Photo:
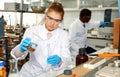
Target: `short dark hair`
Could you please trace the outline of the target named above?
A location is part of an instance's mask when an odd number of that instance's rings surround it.
[[[80,11],[79,18],[82,18],[84,16],[91,16],[91,10],[87,9],[83,9]]]

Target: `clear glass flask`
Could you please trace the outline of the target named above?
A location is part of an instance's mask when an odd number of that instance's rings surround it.
[[[18,69],[18,64],[17,66],[18,61],[14,59],[10,59],[12,60],[9,60],[10,64],[10,69],[8,77],[23,77],[21,76],[20,75]]]

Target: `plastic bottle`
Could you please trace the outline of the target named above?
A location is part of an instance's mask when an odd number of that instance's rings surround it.
[[[88,56],[85,54],[86,50],[85,48],[80,48],[79,51],[79,53],[76,57],[76,66],[77,66],[87,61],[88,61]]]
[[[0,77],[6,77],[6,68],[4,66],[4,61],[0,61]]]

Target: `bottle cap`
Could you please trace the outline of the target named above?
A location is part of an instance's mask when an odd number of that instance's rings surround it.
[[[4,66],[4,61],[0,61],[0,67],[3,66]]]
[[[72,74],[72,70],[66,69],[65,71],[64,69],[64,74],[67,75],[71,75]]]
[[[80,48],[79,51],[79,53],[85,53],[86,52],[86,48]]]

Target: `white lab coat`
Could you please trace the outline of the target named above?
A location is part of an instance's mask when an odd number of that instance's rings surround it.
[[[78,52],[79,48],[87,47],[87,42],[86,44],[87,36],[87,30],[91,29],[100,24],[97,23],[99,22],[91,23],[86,23],[85,22],[85,27],[83,26],[84,24],[84,23],[83,23],[78,19],[77,19],[70,25],[69,30],[70,44],[70,48],[71,54],[73,59],[75,59],[75,58],[79,51]]]
[[[50,55],[55,55],[55,54],[61,57],[62,62],[61,66],[57,67],[56,70],[59,70],[65,68],[71,61],[71,54],[69,50],[69,42],[68,33],[62,29],[58,27],[58,28],[53,31],[52,32],[52,36],[48,41],[47,36],[47,32],[48,32],[45,27],[45,25],[41,25],[39,26],[35,26],[27,29],[23,37],[23,39],[27,37],[29,37],[34,40],[34,42],[38,44],[38,45],[35,51],[34,52],[26,51],[21,57],[17,58],[16,57],[14,54],[15,51],[19,50],[19,45],[17,46],[13,49],[12,48],[11,54],[13,57],[19,60],[20,59],[24,59],[29,52],[30,54],[30,60],[24,64],[21,70],[20,69],[20,74],[21,74],[25,77],[34,77],[40,74],[41,73],[45,72],[49,70],[49,68],[47,64],[47,57]],[[48,47],[49,45],[49,49]]]

